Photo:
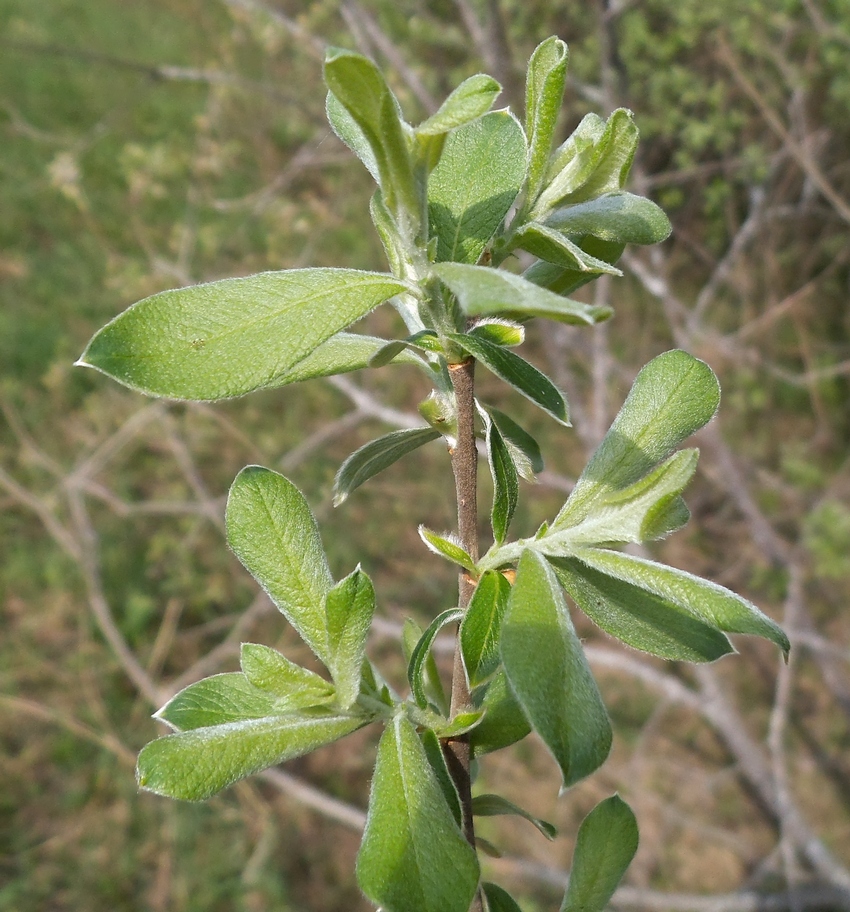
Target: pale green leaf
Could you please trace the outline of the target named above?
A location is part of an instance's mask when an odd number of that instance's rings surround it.
[[[449,132],[474,120],[487,113],[500,93],[502,88],[498,82],[491,77],[483,74],[477,74],[466,79],[448,96],[436,113],[419,125],[416,129],[416,135],[431,136]]]
[[[403,715],[399,715],[388,726],[380,741],[364,836],[357,859],[357,879],[365,895],[386,912],[467,912],[478,886],[479,868],[475,852],[465,839],[444,796],[443,791],[413,726]]]
[[[510,815],[519,816],[528,821],[544,835],[551,842],[557,835],[557,830],[555,826],[548,822],[534,816],[515,804],[500,796],[493,794],[481,794],[472,798],[472,811],[475,816],[497,816]]]
[[[231,548],[316,655],[327,665],[330,659],[327,641],[324,600],[333,583],[315,520],[303,495],[288,479],[270,470],[257,466],[249,466],[241,471],[231,486],[226,509],[227,540]]]
[[[529,60],[526,83],[526,133],[529,144],[529,157],[527,195],[529,202],[533,203],[539,193],[544,181],[558,116],[563,96],[568,62],[568,50],[566,44],[555,36],[551,36],[537,47]]]
[[[567,891],[560,912],[603,912],[637,851],[639,835],[635,816],[627,804],[615,795],[598,804],[583,821],[578,833]]]
[[[499,640],[502,621],[511,587],[504,575],[495,571],[486,571],[479,580],[463,619],[460,630],[460,641],[464,663],[470,688],[475,688],[488,679],[497,669],[500,663]]]
[[[509,315],[518,318],[543,317],[566,323],[591,325],[610,316],[610,309],[570,300],[541,287],[520,276],[500,270],[457,263],[443,263],[433,266],[434,273],[457,297],[460,307],[467,316]]]
[[[522,325],[510,320],[495,318],[488,318],[477,323],[468,332],[491,343],[505,347],[514,347],[523,343],[525,339],[525,331]]]
[[[440,160],[430,177],[428,187],[428,207],[431,232],[437,239],[437,260],[475,263],[501,225],[523,183],[526,165],[526,144],[522,126],[509,112],[501,111],[488,114],[448,134]]]
[[[370,577],[359,568],[335,585],[327,594],[325,603],[329,657],[329,668],[336,687],[338,704],[343,708],[351,707],[359,695],[362,670],[365,659],[365,646],[375,608],[375,594]]]
[[[523,277],[534,284],[547,289],[559,295],[566,296],[597,278],[599,273],[571,268],[542,260],[538,260],[522,273]],[[587,255],[597,261],[611,265],[615,264],[623,254],[626,245],[610,243],[588,235],[575,240],[575,245]]]
[[[286,375],[297,374],[297,366],[327,340],[393,296],[410,288],[392,275],[345,269],[316,268],[264,273],[161,292],[138,302],[101,329],[92,339],[77,364],[95,368],[127,386],[155,396],[194,400],[211,400],[234,397],[262,388],[294,381]],[[317,376],[326,371],[325,367],[308,376]]]
[[[569,498],[552,525],[553,529],[581,523],[599,504],[643,478],[685,439],[707,423],[717,411],[720,398],[719,384],[711,369],[703,362],[680,350],[674,350],[658,356],[645,366],[638,375],[624,404],[608,432],[586,466]]]
[[[334,504],[337,506],[344,502],[351,493],[366,481],[390,466],[404,456],[423,445],[440,437],[440,433],[429,427],[422,427],[395,431],[369,442],[350,455],[343,463],[337,473],[334,482]]]
[[[643,197],[621,191],[607,194],[582,203],[556,209],[546,216],[545,225],[571,237],[581,237],[589,235],[610,243],[650,245],[663,241],[671,234],[672,227],[666,214],[653,202]]]
[[[478,726],[471,732],[470,741],[476,756],[492,752],[511,745],[521,740],[530,733],[531,728],[520,705],[511,691],[504,670],[499,670],[487,687],[473,695],[474,702],[486,713]]]
[[[274,765],[310,752],[323,745],[331,743],[363,726],[370,720],[361,716],[338,714],[301,712],[206,727],[163,737],[146,745],[140,753],[137,768],[137,780],[140,788],[168,797],[193,801],[205,800],[236,781]]]
[[[363,163],[377,184],[380,186],[381,178],[376,157],[366,136],[355,120],[333,93],[329,92],[326,98],[326,115],[330,125],[336,135]]]
[[[622,271],[610,264],[589,254],[563,233],[540,223],[532,222],[521,227],[512,238],[514,245],[552,264],[593,276],[604,274],[622,276]]]
[[[565,788],[596,770],[605,760],[610,749],[612,734],[608,716],[573,626],[561,591],[552,571],[542,556],[526,549],[521,557],[502,623],[501,644],[502,661],[512,690],[532,726],[552,753],[561,769]]]
[[[463,611],[456,609],[446,609],[433,619],[412,650],[410,657],[407,674],[413,696],[417,704],[424,709],[428,707],[428,689],[425,682],[426,664],[431,654],[431,647],[439,631],[446,625],[459,621],[463,616]]]
[[[423,525],[419,525],[419,534],[426,546],[433,552],[464,568],[471,573],[475,571],[475,563],[460,543],[455,540],[452,534],[441,536],[428,529]]]
[[[294,706],[302,706],[316,705],[334,697],[334,687],[327,681],[315,673],[292,662],[272,648],[260,644],[242,643],[240,653],[240,664],[244,675],[253,686],[269,693],[278,698],[299,700]],[[312,703],[304,702],[311,699]]]
[[[493,373],[511,386],[560,423],[569,426],[569,419],[567,403],[564,395],[548,377],[524,359],[507,349],[470,334],[448,333],[447,338],[478,360]]]

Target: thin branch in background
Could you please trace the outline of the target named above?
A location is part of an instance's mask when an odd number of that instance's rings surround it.
[[[277,9],[257,0],[222,0],[225,6],[249,12],[263,17],[270,21],[296,39],[300,48],[305,49],[315,60],[323,61],[327,44],[314,35],[292,18]]]

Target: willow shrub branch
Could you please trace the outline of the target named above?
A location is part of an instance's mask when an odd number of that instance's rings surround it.
[[[339,581],[331,575],[317,523],[303,495],[288,478],[262,466],[245,467],[231,485],[224,519],[229,546],[324,666],[318,675],[263,644],[241,644],[240,671],[208,677],[181,690],[155,714],[174,731],[143,748],[136,767],[140,787],[169,798],[203,801],[240,779],[338,740],[369,724],[382,729],[356,875],[364,895],[387,912],[516,912],[516,900],[495,883],[481,882],[473,817],[507,813],[524,817],[549,839],[556,831],[501,795],[481,794],[473,780],[474,763],[535,733],[546,745],[567,789],[605,763],[613,736],[608,715],[571,617],[576,609],[623,643],[664,659],[705,663],[733,652],[727,633],[766,636],[787,656],[788,638],[774,622],[746,600],[715,583],[620,550],[621,545],[666,538],[690,519],[682,493],[696,470],[698,451],[680,448],[719,408],[719,386],[710,367],[681,350],[662,354],[646,365],[562,508],[527,539],[509,536],[522,485],[544,469],[540,448],[518,416],[506,414],[475,396],[474,371],[487,371],[565,429],[571,425],[565,393],[521,354],[528,320],[543,319],[590,327],[613,316],[611,308],[572,300],[571,292],[601,276],[621,276],[617,263],[628,244],[655,244],[668,236],[670,224],[657,205],[624,189],[639,137],[630,111],[587,115],[560,146],[554,140],[569,59],[565,44],[553,36],[538,46],[527,65],[525,122],[506,109],[492,110],[502,87],[483,73],[466,79],[424,123],[411,125],[376,64],[359,54],[331,48],[324,65],[329,123],[376,180],[369,213],[386,252],[388,272],[325,268],[284,270],[161,292],[135,304],[96,333],[78,362],[148,395],[196,401],[224,399],[357,370],[418,371],[432,389],[419,406],[424,424],[387,433],[352,453],[336,473],[334,499],[338,506],[387,467],[416,449],[441,440],[450,449],[458,499],[458,534],[419,529],[425,546],[460,569],[460,597],[448,593],[425,630],[408,618],[399,645],[408,666],[405,682],[389,682],[365,652],[378,596],[360,564]],[[563,912],[602,912],[638,847],[637,822],[616,794],[597,804],[579,828]],[[490,547],[478,555],[477,439],[482,438],[493,483]],[[353,332],[350,327],[384,302],[395,308],[405,329],[391,340]],[[451,693],[447,696],[431,649],[439,631],[459,623]],[[521,275],[507,270],[519,250],[535,258]]]

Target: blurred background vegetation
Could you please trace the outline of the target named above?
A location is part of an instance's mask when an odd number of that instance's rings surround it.
[[[436,447],[417,452],[332,511],[329,491],[338,462],[372,433],[415,421],[420,379],[402,372],[347,377],[215,405],[154,403],[71,365],[94,330],[135,300],[169,286],[308,264],[386,268],[368,217],[369,177],[325,125],[321,62],[326,43],[356,48],[384,65],[411,121],[423,118],[464,76],[487,70],[506,86],[504,101],[521,111],[523,65],[539,40],[556,33],[571,45],[571,74],[563,111],[564,137],[587,111],[631,107],[643,134],[632,185],[667,208],[676,230],[661,250],[626,258],[627,276],[584,290],[617,309],[613,322],[597,331],[559,327],[531,336],[532,356],[569,392],[576,430],[566,434],[507,399],[502,407],[525,416],[544,443],[548,470],[527,494],[515,531],[526,535],[556,510],[643,362],[674,344],[710,361],[724,388],[720,417],[699,437],[702,467],[690,495],[692,524],[658,549],[668,561],[743,592],[788,628],[795,649],[786,668],[766,644],[740,642],[741,655],[695,671],[622,651],[585,623],[581,628],[616,725],[615,750],[602,772],[558,800],[556,776],[540,744],[526,743],[482,761],[481,780],[563,827],[564,837],[547,844],[530,828],[485,820],[481,831],[504,851],[489,874],[512,885],[529,911],[556,909],[578,819],[600,798],[618,788],[639,815],[642,846],[614,908],[663,910],[850,909],[850,308],[850,8],[845,0],[301,0],[0,0],[0,766],[0,910],[186,910],[366,910],[354,883],[353,862],[374,744],[370,730],[195,807],[137,793],[133,777],[134,752],[160,732],[149,714],[177,688],[211,671],[235,670],[240,639],[277,645],[298,661],[310,659],[226,549],[222,535],[222,502],[234,473],[251,461],[284,471],[309,494],[337,576],[361,561],[379,590],[381,623],[370,649],[393,677],[402,661],[380,636],[409,614],[422,622],[454,601],[453,572],[420,546],[415,525],[451,528],[453,507],[447,456]],[[367,329],[391,331],[393,314],[380,311]]]

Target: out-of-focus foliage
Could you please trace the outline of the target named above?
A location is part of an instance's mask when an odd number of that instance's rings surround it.
[[[157,733],[152,705],[131,682],[96,623],[97,577],[120,630],[147,673],[166,688],[220,641],[255,596],[251,581],[226,554],[219,525],[225,492],[236,470],[251,460],[286,470],[307,493],[323,524],[332,570],[341,574],[361,559],[386,599],[428,622],[452,576],[397,519],[416,503],[421,523],[438,531],[451,526],[451,491],[440,498],[427,478],[445,455],[424,449],[331,511],[333,477],[343,455],[387,426],[371,418],[342,419],[351,403],[332,386],[294,387],[223,405],[160,407],[69,366],[93,330],[134,300],[175,285],[270,269],[329,265],[384,269],[382,247],[366,219],[354,230],[351,214],[367,212],[369,176],[327,129],[322,105],[320,44],[358,48],[387,63],[372,23],[397,43],[406,74],[389,62],[390,80],[412,120],[431,114],[424,104],[483,68],[509,87],[520,84],[482,60],[457,5],[448,1],[265,3],[231,0],[0,0],[0,599],[4,628],[0,652],[0,910],[366,909],[349,876],[359,836],[261,783],[246,783],[202,808],[137,795],[131,771],[135,751]],[[560,142],[590,105],[602,116],[629,106],[642,132],[637,188],[670,211],[675,231],[654,274],[665,274],[682,308],[660,302],[633,276],[613,286],[617,313],[595,363],[568,326],[539,339],[539,356],[587,418],[620,402],[637,368],[683,332],[689,348],[716,368],[725,392],[718,426],[752,502],[730,495],[731,470],[707,439],[691,505],[702,531],[661,547],[667,560],[743,592],[780,621],[788,571],[751,517],[761,515],[802,568],[802,628],[786,739],[793,792],[810,826],[846,866],[850,838],[846,645],[850,636],[846,559],[850,370],[848,215],[850,200],[850,9],[840,0],[687,0],[626,3],[606,20],[594,5],[566,0],[500,2],[504,42],[518,68],[544,36],[557,33],[570,44],[572,68]],[[639,888],[712,892],[778,883],[776,867],[759,867],[776,842],[775,820],[739,781],[722,737],[683,708],[665,708],[652,689],[611,671],[601,681],[616,732],[605,786],[640,786],[641,846],[628,881]],[[601,795],[579,789],[554,807],[539,800],[544,750],[533,745],[481,771],[487,789],[505,775],[528,795],[523,805],[568,832]],[[774,682],[770,651],[755,649],[757,673],[723,662],[716,670],[759,739],[766,730]],[[287,767],[334,796],[362,805],[368,764],[323,752]],[[276,642],[302,662],[295,639],[260,605],[207,672],[236,670],[239,639]],[[513,526],[527,536],[563,501],[563,491],[541,484],[519,507]],[[418,376],[396,370],[391,388],[369,387],[382,404],[405,410],[422,398]],[[545,422],[532,419],[552,472],[569,478],[585,461],[578,441],[568,450],[547,448]],[[526,854],[525,833],[497,817],[481,828],[509,854]],[[524,909],[555,907],[548,888],[523,882]],[[535,859],[564,869],[573,848],[558,840]],[[605,363],[608,388],[586,394]],[[85,566],[89,547],[93,533],[100,566]],[[812,651],[812,637],[828,640],[831,651]],[[52,520],[71,532],[65,550]]]

